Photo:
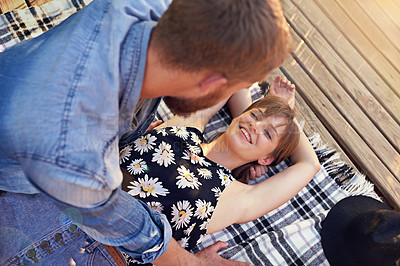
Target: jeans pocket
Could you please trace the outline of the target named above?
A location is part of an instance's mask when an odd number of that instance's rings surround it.
[[[90,245],[86,247],[86,251],[91,253],[90,258],[87,265],[93,266],[102,265],[108,265],[121,266],[126,265],[126,262],[119,251],[114,247],[109,246],[101,244],[100,242],[95,241]]]

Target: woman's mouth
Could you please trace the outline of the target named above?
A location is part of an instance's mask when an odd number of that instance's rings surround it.
[[[242,135],[250,144],[251,142],[251,138],[250,134],[245,128],[241,127],[240,128],[241,133],[242,131]]]

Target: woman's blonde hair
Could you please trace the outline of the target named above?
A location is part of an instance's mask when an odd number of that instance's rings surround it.
[[[275,165],[279,163],[290,155],[297,146],[299,142],[299,129],[294,120],[295,116],[295,111],[290,108],[286,100],[280,97],[269,95],[255,102],[247,108],[244,112],[254,109],[263,109],[263,117],[276,116],[284,118],[285,122],[285,128],[281,135],[277,146],[271,155],[274,159],[272,164]],[[232,175],[239,181],[246,183],[248,182],[250,174],[250,167],[253,166],[259,165],[257,161],[254,161],[236,168],[232,171]]]

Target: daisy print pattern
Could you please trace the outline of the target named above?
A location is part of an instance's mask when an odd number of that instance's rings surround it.
[[[199,244],[202,242],[207,235],[208,234],[201,234],[199,238],[196,243]]]
[[[131,179],[122,183],[123,190],[140,199],[155,212],[165,214],[173,230],[173,236],[185,249],[193,249],[197,241],[201,242],[204,237],[208,238],[206,231],[215,208],[222,192],[233,179],[230,171],[205,157],[201,148],[202,134],[197,128],[189,128],[167,127],[160,129],[155,129],[145,133],[143,137],[129,144],[130,148],[126,145],[121,151],[120,157],[121,165],[129,172]]]
[[[160,128],[162,129],[158,129],[156,130],[157,134],[162,134],[162,136],[165,136],[169,133],[167,133],[165,128]]]
[[[171,131],[176,134],[175,135],[183,139],[184,140],[188,139],[189,133],[186,129],[187,128],[181,127],[173,127],[171,130]]]
[[[218,175],[221,181],[221,183],[224,187],[225,186],[229,185],[232,181],[231,177],[225,173],[224,173],[222,169],[219,169],[217,172]]]
[[[163,209],[164,211],[164,206],[159,202],[151,201],[153,202],[147,202],[147,205],[154,211],[158,213],[162,213]]]
[[[171,145],[166,143],[163,140],[157,149],[156,147],[154,154],[153,152],[153,155],[152,162],[157,162],[160,166],[164,165],[164,167],[168,167],[171,164],[175,164],[175,159],[174,157],[175,155],[171,148]]]
[[[189,152],[193,153],[198,154],[202,151],[201,150],[200,146],[196,146],[188,144],[187,144]]]
[[[222,193],[220,188],[219,187],[215,187],[210,190],[215,193],[213,194],[218,201],[221,194]]]
[[[211,215],[214,210],[214,208],[211,204],[211,202],[208,202],[204,200],[198,199],[197,199],[195,203],[196,205],[196,210],[194,215],[198,218],[203,220],[203,219],[207,218]]]
[[[207,219],[207,220],[203,222],[200,226],[200,229],[203,230],[207,230],[207,227],[209,223],[210,219]]]
[[[131,154],[132,148],[132,147],[133,146],[129,145],[127,146],[120,151],[119,156],[120,160],[119,163],[121,164],[126,161],[128,161],[129,158]]]
[[[142,198],[144,198],[150,196],[158,197],[158,195],[162,196],[166,196],[169,192],[166,188],[163,187],[161,182],[158,182],[158,178],[149,178],[147,174],[146,174],[144,178],[138,178],[138,181],[130,182],[133,186],[127,186],[127,188],[131,189],[128,193],[133,196],[137,196],[138,195]]]
[[[193,223],[193,224],[189,226],[185,231],[184,229],[184,233],[189,236],[193,230],[196,225],[196,223]]]
[[[182,248],[187,248],[188,246],[188,242],[190,237],[183,237],[183,238],[178,241],[177,241]]]
[[[179,229],[182,227],[186,227],[190,220],[193,214],[193,208],[189,202],[190,201],[184,200],[182,201],[178,201],[176,206],[175,203],[172,207],[172,223],[174,223],[173,227],[177,228],[175,229]]]
[[[183,159],[190,160],[192,164],[197,164],[197,163],[202,166],[206,166],[206,167],[211,165],[211,164],[205,161],[205,158],[200,156],[195,153],[189,151],[185,151],[183,154],[185,155],[181,158]]]
[[[201,140],[197,134],[193,132],[191,132],[191,139],[196,145],[200,145],[202,141]]]
[[[203,168],[198,168],[197,171],[199,176],[200,176],[205,179],[211,179],[212,177],[212,173],[209,169]]]
[[[193,189],[197,189],[198,191],[200,184],[201,186],[201,182],[199,182],[197,177],[193,176],[195,175],[188,169],[184,167],[186,166],[181,165],[177,170],[179,174],[180,175],[175,178],[179,181],[175,182],[178,187],[183,189],[184,188],[189,187]]]
[[[127,169],[130,174],[137,175],[143,173],[147,169],[147,165],[145,161],[142,159],[136,159],[132,161],[128,167],[127,165]]]
[[[135,140],[134,143],[134,150],[139,152],[141,156],[144,153],[142,152],[146,152],[146,153],[154,148],[155,143],[154,143],[157,138],[156,137],[149,134],[145,135],[147,136],[142,136]]]

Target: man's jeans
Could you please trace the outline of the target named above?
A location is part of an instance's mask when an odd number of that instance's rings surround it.
[[[81,230],[62,212],[54,205],[52,200],[48,199],[43,193],[30,195],[26,194],[19,194],[7,192],[1,192],[0,199],[1,214],[0,217],[0,241],[1,245],[0,252],[0,265],[31,265],[29,264],[41,265],[118,265],[113,258],[103,245],[90,237]],[[18,223],[18,221],[29,221],[29,223]]]

